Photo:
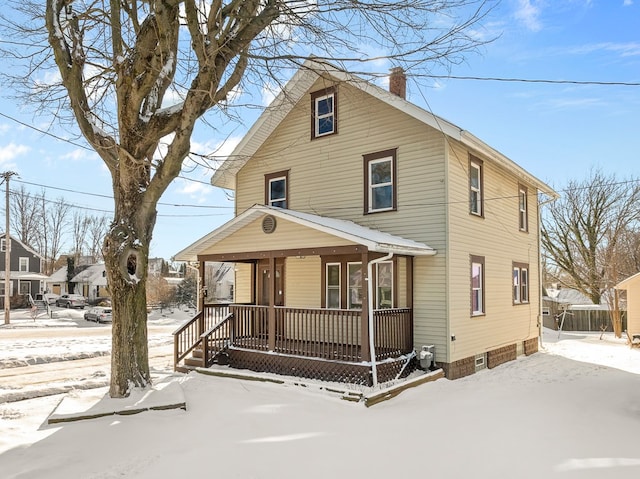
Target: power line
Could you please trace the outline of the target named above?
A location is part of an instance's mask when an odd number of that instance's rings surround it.
[[[102,194],[85,192],[67,188],[57,187],[36,183],[18,180],[14,180],[20,183],[49,189],[79,194],[94,197],[112,199],[113,195],[106,195]],[[232,209],[233,206],[202,205],[173,203],[158,202],[157,205],[177,207],[202,208],[205,209]],[[205,182],[205,184],[210,184]]]
[[[610,86],[640,86],[640,82],[629,82],[607,81],[574,80],[561,80],[539,79],[512,78],[494,77],[463,76],[445,75],[429,75],[414,75],[417,76],[422,76],[428,78],[442,79],[463,80],[486,81],[509,82],[532,83],[559,84],[587,85]]]

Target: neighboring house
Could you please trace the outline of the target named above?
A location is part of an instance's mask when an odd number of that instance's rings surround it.
[[[624,329],[627,329],[631,336],[640,334],[640,272],[622,281],[615,286],[615,289],[627,291],[626,292],[627,323],[626,328],[622,325]]]
[[[50,275],[45,282],[45,291],[57,295],[62,295],[68,293],[67,280],[67,266],[63,266]]]
[[[44,281],[48,278],[43,272],[43,266],[44,258],[29,246],[23,243],[16,238],[10,236],[10,277],[10,296],[31,294],[32,296],[44,292]],[[6,234],[2,233],[0,236],[0,297],[4,298],[5,290],[5,278],[6,266],[5,258],[7,245]]]
[[[206,332],[203,365],[211,364],[211,354],[222,348],[231,366],[314,378],[369,384],[394,378],[414,368],[416,352],[435,350],[435,360],[449,378],[458,378],[538,350],[540,315],[538,194],[556,197],[556,192],[512,161],[466,131],[405,100],[406,78],[400,68],[392,70],[389,92],[326,64],[309,61],[298,71],[213,176],[211,184],[235,191],[235,218],[176,254],[176,261],[198,261],[202,286],[204,264],[219,261],[235,264],[234,302],[222,314],[230,313],[222,324],[215,327],[216,315],[200,301],[200,315],[176,333],[176,368],[181,370],[192,346],[199,347],[200,333]],[[193,345],[184,339],[193,331]]]
[[[81,294],[87,298],[89,302],[95,302],[103,298],[110,298],[110,293],[107,286],[106,268],[104,263],[99,263],[88,266],[72,278],[70,282],[75,283],[74,293]]]

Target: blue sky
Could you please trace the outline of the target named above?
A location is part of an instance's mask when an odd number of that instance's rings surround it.
[[[560,191],[567,181],[584,179],[594,167],[623,178],[640,175],[640,86],[595,84],[545,83],[416,78],[409,76],[408,99],[469,131]],[[480,54],[468,56],[466,63],[452,67],[451,76],[465,76],[613,83],[625,82],[640,83],[640,0],[503,0],[485,23],[484,35],[500,35],[498,39],[482,48]],[[27,190],[39,194],[44,187],[49,200],[61,197],[77,207],[112,211],[111,200],[93,194],[110,196],[110,176],[97,155],[78,146],[50,137],[0,115],[0,172],[12,170],[20,175],[12,179],[12,189],[24,185]],[[232,205],[225,192],[207,185],[213,171],[200,167],[193,169],[186,165],[183,175],[198,181],[177,180],[162,197],[150,255],[168,258],[232,217]],[[225,138],[216,135],[203,124],[198,127],[193,137],[192,150],[204,154],[214,152],[220,157],[231,150],[258,115],[254,108],[244,116],[245,122],[225,131]],[[1,91],[0,112],[35,128],[47,129],[47,118],[35,118],[6,96],[11,92]],[[67,132],[55,129],[56,136],[69,137]]]

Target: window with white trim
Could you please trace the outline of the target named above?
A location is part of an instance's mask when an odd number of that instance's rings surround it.
[[[22,272],[28,272],[29,270],[29,258],[27,257],[20,257],[19,260],[19,271]]]
[[[288,208],[288,176],[289,170],[265,175],[265,205],[281,208]]]
[[[364,156],[366,188],[365,189],[365,214],[396,210],[397,201],[396,182],[396,149],[392,149],[370,154]]]
[[[394,308],[393,299],[393,262],[391,261],[376,263],[376,309]]]
[[[469,209],[471,214],[479,216],[483,216],[483,179],[482,162],[474,157],[471,157],[469,163],[469,192],[470,198]]]
[[[347,265],[348,284],[347,299],[347,309],[362,309],[362,262],[349,262]]]
[[[513,263],[513,304],[524,304],[529,303],[529,274],[528,276],[529,268],[528,264],[517,263]]]
[[[528,209],[527,192],[527,188],[523,186],[519,186],[518,198],[519,214],[519,230],[524,232],[528,232]]]
[[[326,263],[326,307],[330,309],[340,309],[341,305],[341,263]]]
[[[31,281],[19,281],[19,294],[23,295],[30,294],[31,292]]]
[[[485,264],[484,257],[476,256],[471,256],[471,316],[485,315],[485,283],[484,279],[485,275]]]
[[[312,139],[330,135],[337,133],[337,96],[335,88],[329,88],[311,94],[312,104]]]
[[[0,252],[6,252],[6,238],[1,238],[0,241]]]

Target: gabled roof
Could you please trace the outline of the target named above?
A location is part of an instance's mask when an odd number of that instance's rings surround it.
[[[365,227],[350,221],[331,218],[285,209],[261,205],[255,205],[181,251],[174,256],[177,261],[197,261],[197,256],[217,243],[251,223],[260,216],[269,215],[279,218],[365,246],[369,251],[400,254],[416,256],[421,255],[436,255],[436,250],[424,244]]]
[[[227,159],[214,173],[211,182],[214,186],[230,189],[236,189],[236,175],[256,152],[319,77],[328,76],[340,82],[345,82],[354,87],[432,127],[472,149],[483,154],[524,181],[534,186],[541,192],[553,197],[559,196],[553,189],[529,173],[514,162],[473,135],[450,122],[427,111],[408,101],[354,75],[341,70],[327,62],[315,60],[307,60],[287,83],[282,91],[262,113]]]
[[[76,275],[72,278],[71,282],[76,283],[86,283],[94,285],[100,285],[105,286],[107,283],[105,275],[103,274],[105,271],[105,266],[104,262],[99,264],[95,264],[88,267]]]
[[[627,289],[630,284],[639,278],[640,278],[640,272],[639,272],[621,281],[616,285],[615,284],[615,289]]]
[[[20,244],[25,250],[41,259],[44,259],[44,257],[32,248],[21,241],[15,237],[11,235],[9,235],[11,242],[16,242]],[[6,234],[3,232],[4,233],[0,233],[0,238],[5,238]]]

